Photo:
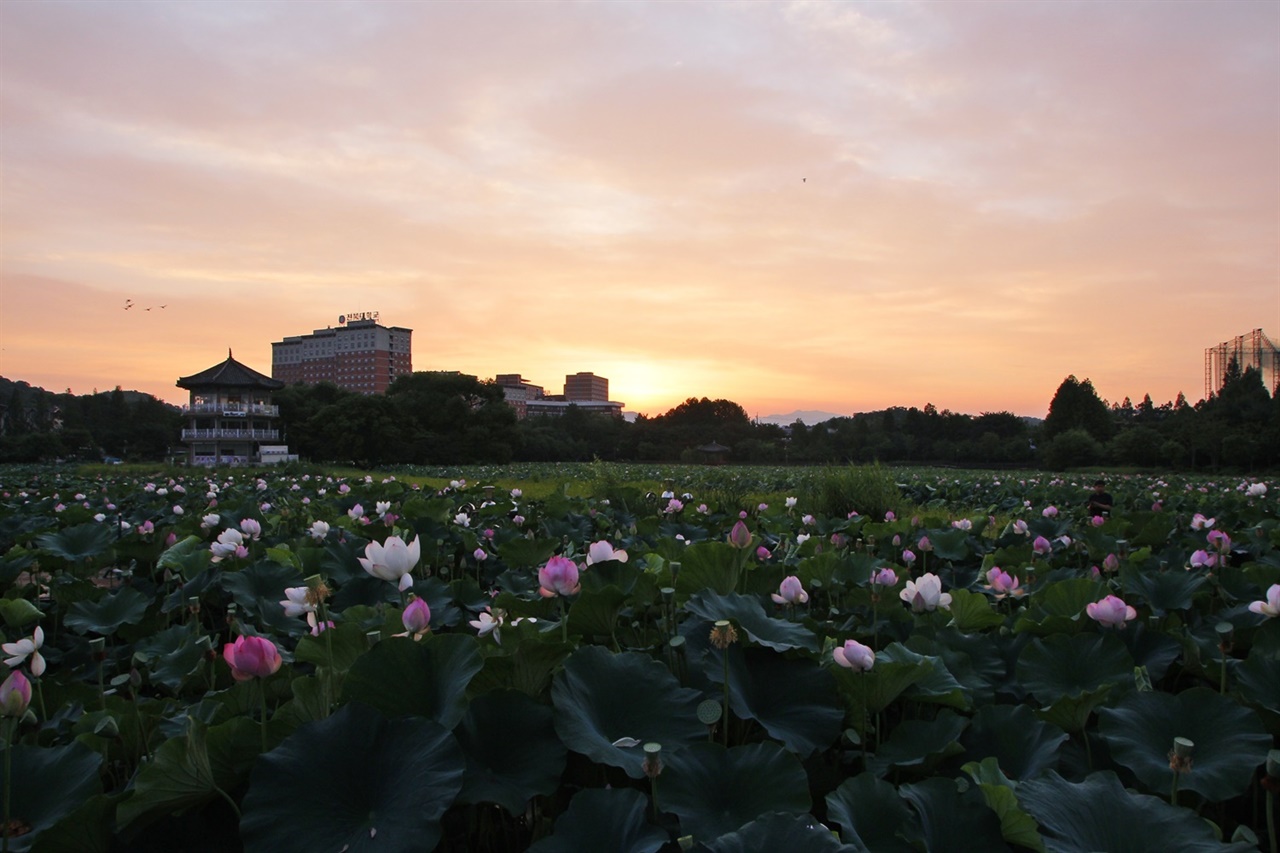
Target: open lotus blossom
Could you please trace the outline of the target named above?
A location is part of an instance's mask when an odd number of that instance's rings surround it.
[[[223,652],[224,661],[231,667],[233,678],[238,681],[246,681],[256,678],[265,678],[277,672],[282,664],[282,659],[275,645],[268,639],[256,636],[240,636],[232,643],[225,644]]]
[[[1037,536],[1033,542],[1032,547],[1033,553],[1037,555],[1044,555],[1049,554],[1052,550],[1052,546],[1048,539],[1042,536]]]
[[[39,650],[43,646],[44,632],[40,626],[36,626],[30,639],[25,638],[13,643],[5,643],[0,647],[6,655],[11,655],[4,662],[6,666],[13,667],[20,665],[30,656],[30,667],[32,674],[38,677],[44,674],[46,667],[46,662]]]
[[[32,691],[30,682],[22,672],[14,669],[0,686],[0,716],[15,718],[21,718],[26,712],[31,700]]]
[[[1106,521],[1105,517],[1100,515],[1096,515],[1091,518],[1091,525],[1095,527],[1100,527],[1104,525]]]
[[[318,520],[311,525],[307,533],[316,541],[324,541],[327,537],[330,530],[330,526],[326,521]]]
[[[431,619],[431,611],[425,598],[415,597],[405,608],[402,614],[402,622],[407,632],[416,636],[420,636],[428,631]]]
[[[675,514],[683,511],[684,505],[681,500],[673,497],[668,502],[663,512],[666,514]]]
[[[1215,547],[1219,552],[1224,553],[1230,551],[1231,545],[1231,540],[1228,534],[1220,530],[1211,530],[1206,537],[1209,544]]]
[[[1020,588],[1020,583],[1017,577],[1008,573],[998,567],[994,567],[986,573],[988,583],[983,587],[996,593],[995,598],[1001,599],[1007,596],[1020,597],[1026,592]]]
[[[137,533],[142,536],[147,536],[154,533],[154,523],[148,519],[137,526]]]
[[[261,533],[261,524],[257,520],[250,518],[241,519],[240,525],[240,529],[243,534],[248,536],[255,540],[260,539]]]
[[[1246,491],[1246,495],[1249,497],[1264,497],[1267,493],[1267,485],[1259,482],[1250,484]]]
[[[787,576],[780,584],[778,592],[770,595],[774,603],[791,605],[808,603],[809,599],[808,593],[804,590],[798,576]]]
[[[413,585],[412,571],[420,559],[420,545],[419,538],[415,537],[412,543],[406,544],[399,536],[388,536],[383,544],[373,540],[366,545],[365,557],[358,559],[365,571],[374,577],[391,582],[396,582],[401,592]]]
[[[477,630],[479,638],[491,634],[500,646],[500,629],[504,620],[504,613],[501,609],[495,613],[487,606],[478,616],[476,620],[470,620],[468,624]]]
[[[454,523],[464,528],[469,527],[470,521],[469,515],[465,512],[460,512],[454,516]]]
[[[547,564],[539,570],[538,576],[540,585],[540,594],[544,597],[564,596],[576,594],[580,590],[578,566],[571,560],[560,556],[552,556]]]
[[[798,502],[797,498],[793,496],[788,496],[790,497],[785,498],[784,504],[787,509],[792,509],[796,506]]]
[[[969,519],[961,519],[950,522],[953,528],[967,531],[972,529],[972,521]]]
[[[291,618],[314,612],[316,608],[313,595],[307,586],[298,587],[285,589],[286,599],[279,602],[283,608],[286,616]]]
[[[611,561],[628,562],[628,556],[626,550],[616,549],[607,541],[597,541],[589,546],[587,551],[586,562],[588,566],[598,563]]]
[[[745,548],[749,546],[752,540],[752,535],[744,522],[740,520],[734,524],[728,536],[728,543],[737,548]]]
[[[1193,515],[1190,525],[1193,530],[1200,530],[1212,528],[1216,521],[1216,518],[1206,518],[1202,513],[1197,513]]]
[[[1096,621],[1102,626],[1123,629],[1127,621],[1135,619],[1137,614],[1135,608],[1126,604],[1123,600],[1113,595],[1109,595],[1100,601],[1087,604],[1086,611],[1088,616]]]
[[[1248,606],[1249,611],[1271,618],[1280,617],[1280,584],[1273,584],[1268,589],[1264,600],[1251,602]]]
[[[362,505],[356,502],[347,512],[348,516],[354,521],[358,521],[364,517],[364,509]]]
[[[1050,505],[1045,508],[1042,512],[1042,516],[1046,518],[1053,518],[1057,516],[1059,512],[1056,506]]]
[[[796,542],[797,546],[803,545],[807,541],[811,538],[810,534],[804,533],[798,533],[796,536]]]
[[[875,657],[875,653],[871,648],[853,640],[847,640],[844,644],[833,649],[833,658],[838,665],[859,672],[866,672],[873,668]]]
[[[904,588],[899,594],[901,599],[910,604],[914,612],[934,611],[938,608],[949,609],[951,604],[952,598],[951,594],[942,592],[942,583],[940,578],[932,573],[925,573],[917,580],[908,580]]]
[[[1213,568],[1217,563],[1217,555],[1202,549],[1193,552],[1189,559],[1189,564],[1191,568]]]
[[[203,516],[201,526],[204,529],[211,529],[219,525],[220,521],[220,515],[216,513],[211,513]]]
[[[1019,519],[1013,522],[1012,527],[1014,532],[1020,535],[1029,535],[1029,529],[1025,520]]]
[[[233,528],[228,528],[220,533],[215,542],[211,544],[210,548],[212,555],[211,562],[218,562],[227,557],[235,557],[242,558],[248,556],[248,551],[244,544],[244,540],[241,532]]]

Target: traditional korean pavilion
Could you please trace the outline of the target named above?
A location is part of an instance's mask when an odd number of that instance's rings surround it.
[[[235,360],[229,348],[227,360],[193,375],[178,378],[177,386],[190,392],[189,402],[182,410],[187,421],[180,438],[187,447],[187,462],[192,465],[246,465],[284,461],[290,458],[285,447],[279,443],[278,406],[272,404],[271,393],[284,387],[285,383],[258,372]]]

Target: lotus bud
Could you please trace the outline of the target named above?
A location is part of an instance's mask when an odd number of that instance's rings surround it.
[[[0,686],[0,716],[19,718],[23,717],[31,700],[31,683],[20,670],[13,670],[5,681]]]

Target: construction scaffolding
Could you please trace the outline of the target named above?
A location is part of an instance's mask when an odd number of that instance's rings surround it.
[[[1212,397],[1222,386],[1227,370],[1233,359],[1241,371],[1253,366],[1261,372],[1264,385],[1274,394],[1280,389],[1280,349],[1258,328],[1249,333],[1205,349],[1205,399]]]

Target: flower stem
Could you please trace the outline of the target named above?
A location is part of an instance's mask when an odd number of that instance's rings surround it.
[[[565,605],[563,597],[558,597],[561,620],[562,636],[562,641],[567,644],[568,640],[567,609]]]
[[[1176,769],[1173,773],[1173,777],[1170,795],[1170,805],[1177,806],[1177,796],[1179,785],[1179,773]]]
[[[730,698],[730,679],[728,653],[728,647],[722,650],[723,664],[723,670],[724,680],[723,685],[724,691],[722,715],[722,742],[727,748],[728,742],[729,708]]]
[[[1266,816],[1271,853],[1280,853],[1280,848],[1277,844],[1276,821],[1275,823],[1274,807],[1276,796],[1274,791],[1268,790],[1266,793],[1266,802],[1265,806]],[[6,796],[8,790],[6,785]]]
[[[4,815],[4,825],[0,830],[3,834],[3,851],[7,852],[9,848],[9,834],[11,823],[11,754],[13,749],[12,736],[18,724],[17,718],[13,718],[6,724],[5,739],[4,782],[4,800],[3,805]]]
[[[261,725],[261,751],[265,754],[268,750],[267,723],[267,702],[265,680],[258,679],[259,683],[260,693]]]

